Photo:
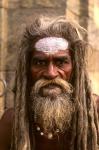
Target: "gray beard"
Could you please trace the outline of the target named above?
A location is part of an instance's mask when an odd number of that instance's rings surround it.
[[[42,126],[43,130],[46,132],[54,131],[54,130],[58,129],[62,132],[65,132],[70,126],[72,117],[74,110],[74,104],[71,99],[69,94],[64,93],[57,95],[59,96],[53,97],[49,96],[45,97],[43,97],[38,94],[33,94],[32,92],[32,109],[34,117],[34,122],[35,122],[41,126]]]

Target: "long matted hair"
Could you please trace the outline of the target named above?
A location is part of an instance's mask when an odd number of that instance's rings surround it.
[[[16,74],[16,79],[15,102],[15,116],[12,141],[11,150],[34,150],[35,148],[35,138],[33,134],[32,129],[33,124],[31,122],[31,111],[30,107],[31,103],[30,101],[31,79],[30,71],[31,59],[31,54],[34,48],[34,44],[37,40],[42,38],[51,36],[58,37],[62,37],[69,41],[70,45],[70,48],[73,53],[72,60],[73,58],[73,72],[72,77],[70,82],[74,88],[73,98],[74,98],[76,105],[76,111],[74,115],[72,125],[73,125],[73,129],[70,150],[98,150],[99,130],[98,114],[94,103],[90,86],[90,82],[88,78],[86,67],[86,62],[88,46],[83,37],[86,33],[84,29],[78,25],[69,21],[68,20],[67,22],[65,17],[59,17],[56,19],[47,19],[45,18],[37,19],[28,27],[27,27],[25,32],[24,33],[19,54],[18,60],[18,64]]]

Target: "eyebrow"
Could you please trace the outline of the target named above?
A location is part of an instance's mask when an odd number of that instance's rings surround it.
[[[64,60],[65,59],[71,58],[68,56],[56,56],[53,58],[57,60],[58,59]]]
[[[56,56],[52,58],[55,60],[69,60],[71,58],[68,56]],[[32,61],[39,60],[43,60],[47,61],[49,59],[47,57],[41,56],[34,56],[32,59]]]
[[[65,57],[58,57],[53,59],[56,61],[60,61],[64,62],[65,61],[70,62],[71,60],[71,58],[67,56],[63,56]]]
[[[49,59],[44,57],[45,56],[34,56],[33,55],[32,60],[42,60]]]

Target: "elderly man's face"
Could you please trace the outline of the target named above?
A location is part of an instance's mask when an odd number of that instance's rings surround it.
[[[42,79],[52,80],[58,77],[64,80],[69,81],[69,80],[71,76],[72,69],[72,65],[71,54],[69,50],[59,50],[59,51],[53,54],[49,54],[41,51],[34,51],[32,59],[32,65],[31,69],[33,81],[34,84],[37,80]],[[57,95],[59,91],[60,94],[59,88],[58,90],[57,88],[57,93],[54,89],[58,87],[52,86],[48,86],[46,90],[48,89],[48,93],[50,94],[54,94],[52,93],[53,92]],[[53,90],[51,93],[52,88],[53,88]],[[46,96],[46,91],[45,94]]]
[[[72,65],[71,54],[69,50],[59,50],[59,51],[53,54],[48,54],[44,52],[40,51],[35,51],[33,52],[32,63],[31,70],[34,84],[38,79],[43,78],[50,80],[55,79],[57,77],[59,77],[65,80],[69,81],[71,75],[72,69]]]

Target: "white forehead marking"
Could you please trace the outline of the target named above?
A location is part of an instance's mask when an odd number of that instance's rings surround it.
[[[60,50],[64,50],[68,49],[68,41],[63,38],[55,37],[46,37],[44,38],[43,38],[39,40],[35,43],[35,47],[37,51],[41,51],[49,54],[50,53],[55,53],[59,51]]]

